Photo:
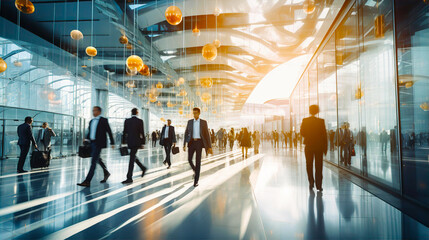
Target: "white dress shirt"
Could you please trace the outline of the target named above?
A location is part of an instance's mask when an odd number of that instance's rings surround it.
[[[193,134],[192,138],[197,139],[201,139],[200,128],[200,120],[198,117],[198,120],[193,119]]]
[[[169,138],[169,126],[167,125],[165,129],[164,138],[167,139]]]
[[[98,117],[93,118],[91,122],[90,131],[90,140],[95,140],[96,138],[96,132],[100,117],[101,116],[96,116]]]

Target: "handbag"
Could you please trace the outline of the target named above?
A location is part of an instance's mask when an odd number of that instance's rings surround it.
[[[128,148],[126,147],[121,147],[119,148],[120,154],[121,156],[125,156],[129,155]]]
[[[172,147],[172,152],[174,156],[176,154],[179,153],[179,147]]]

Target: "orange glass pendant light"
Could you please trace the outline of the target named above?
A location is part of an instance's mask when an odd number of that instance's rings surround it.
[[[216,48],[218,48],[222,45],[221,44],[220,40],[216,39],[213,41],[213,46],[214,44]]]
[[[27,14],[31,14],[34,13],[35,9],[35,8],[32,2],[28,0],[16,0],[15,3],[16,8],[23,13]]]
[[[79,40],[83,39],[83,35],[81,31],[77,30],[72,30],[70,33],[71,38],[74,40]]]
[[[200,31],[197,27],[196,25],[195,27],[192,31],[193,36],[198,37],[199,37],[201,33],[200,32]]]
[[[7,69],[7,64],[1,57],[0,60],[0,73],[2,73],[6,71]]]
[[[305,0],[303,7],[305,13],[308,14],[312,14],[314,12],[316,7],[315,2],[314,0]]]
[[[168,23],[172,25],[177,25],[181,23],[182,19],[182,13],[179,7],[175,6],[171,6],[167,8],[165,12],[165,17]]]
[[[149,67],[145,64],[143,64],[143,66],[139,72],[140,74],[144,76],[148,76],[150,75],[150,71]]]
[[[86,48],[86,54],[91,57],[95,57],[97,54],[97,49],[94,47],[90,46]]]
[[[211,43],[207,44],[202,48],[202,55],[206,60],[210,61],[214,61],[216,59],[217,55],[217,49],[215,45]]]
[[[213,82],[212,78],[208,77],[206,78],[204,78],[200,79],[200,85],[204,88],[211,88],[213,84]]]
[[[201,99],[202,101],[206,103],[210,102],[212,99],[212,97],[210,93],[206,92],[204,92],[203,94],[202,92]]]
[[[128,38],[124,35],[122,35],[119,39],[120,44],[128,44]]]
[[[157,90],[158,89],[162,89],[163,88],[163,84],[160,82],[159,81],[156,85]]]
[[[142,59],[138,56],[136,55],[132,55],[127,58],[126,63],[127,66],[130,70],[138,72],[139,71],[142,69],[144,64]]]

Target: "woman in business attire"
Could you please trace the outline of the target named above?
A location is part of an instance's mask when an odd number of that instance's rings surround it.
[[[248,131],[247,128],[244,128],[241,136],[241,140],[242,154],[243,158],[244,156],[244,152],[246,153],[245,156],[247,159],[248,148],[251,147],[251,136]]]
[[[254,136],[254,150],[255,154],[258,154],[259,152],[260,139],[260,135],[258,131],[255,131]]]

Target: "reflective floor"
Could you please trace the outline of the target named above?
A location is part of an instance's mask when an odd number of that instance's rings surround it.
[[[90,160],[73,157],[53,160],[50,169],[20,174],[15,174],[16,160],[1,161],[0,192],[0,239],[63,239],[67,238],[76,239],[429,239],[429,229],[378,198],[335,173],[328,168],[324,168],[324,193],[309,192],[302,152],[290,149],[273,150],[267,146],[257,155],[250,153],[248,159],[243,159],[240,151],[216,151],[215,155],[203,159],[202,175],[199,188],[192,187],[192,174],[183,152],[173,157],[173,166],[169,171],[162,165],[163,153],[161,148],[147,149],[139,152],[139,157],[150,170],[144,178],[138,177],[141,173],[136,166],[133,184],[123,186],[120,181],[125,180],[128,158],[119,156],[118,151],[104,150],[103,156],[112,175],[106,184],[97,183],[102,179],[102,172],[99,167],[90,188],[77,187],[76,183],[83,180],[88,170]]]

